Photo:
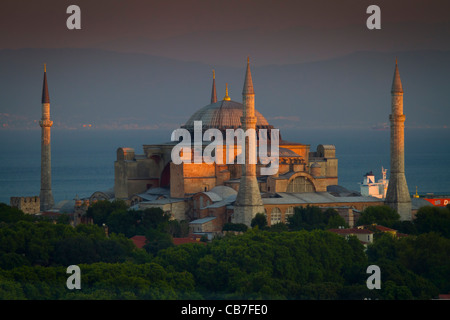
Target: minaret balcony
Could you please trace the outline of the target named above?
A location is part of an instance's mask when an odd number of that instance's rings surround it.
[[[40,120],[39,123],[41,127],[51,127],[53,125],[53,121],[49,120]]]
[[[405,122],[405,118],[406,118],[404,114],[390,114],[389,117],[390,121],[393,122]]]

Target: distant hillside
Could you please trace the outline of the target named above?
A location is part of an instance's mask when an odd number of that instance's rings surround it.
[[[225,83],[229,83],[229,93],[232,100],[240,101],[245,69],[246,56],[242,58],[242,68],[209,65],[195,62],[186,62],[142,54],[122,53],[90,49],[23,49],[0,51],[0,126],[19,127],[38,125],[32,121],[40,119],[40,99],[42,87],[43,62],[47,63],[52,115],[56,127],[67,127],[78,128],[85,124],[103,128],[143,128],[174,128],[186,121],[193,112],[210,102],[212,69],[216,69],[216,81],[219,99],[224,96]],[[390,90],[396,55],[399,62],[399,67],[405,93],[405,113],[407,117],[406,126],[422,127],[447,125],[450,117],[450,86],[447,78],[450,73],[450,51],[416,51],[391,53],[358,52],[335,59],[291,65],[271,65],[252,68],[257,108],[273,124],[282,128],[291,127],[381,127],[387,122],[390,111]]]

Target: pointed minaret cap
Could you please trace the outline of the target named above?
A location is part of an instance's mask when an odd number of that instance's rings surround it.
[[[225,101],[229,101],[231,100],[229,96],[228,95],[228,83],[226,83],[226,90],[225,97],[222,99]]]
[[[394,74],[392,86],[391,92],[396,92],[403,93],[402,85],[398,68],[397,59],[396,57],[396,61]]]
[[[44,75],[43,84],[42,99],[42,103],[50,103],[48,88],[46,73],[46,64],[44,64]]]
[[[247,59],[247,67],[244,84],[242,95],[250,94],[254,94],[254,90],[250,68],[249,56]]]
[[[215,72],[213,69],[213,82],[212,87],[211,100],[211,104],[217,102],[217,97],[215,81]]]

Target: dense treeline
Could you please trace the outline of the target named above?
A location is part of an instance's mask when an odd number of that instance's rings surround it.
[[[67,275],[65,267],[58,267],[24,266],[9,270],[0,270],[0,299],[41,300],[72,299],[100,299],[104,300],[115,299],[195,299],[200,297],[194,290],[194,281],[192,275],[186,272],[168,272],[161,266],[155,263],[148,263],[138,264],[129,262],[119,263],[105,263],[101,262],[92,264],[79,264],[81,271],[81,290],[69,290],[66,286]]]
[[[165,233],[169,234],[173,237],[182,237],[187,235],[188,231],[188,223],[185,221],[170,220],[170,215],[166,214],[159,208],[150,208],[143,210],[129,210],[125,202],[121,200],[113,201],[99,201],[89,207],[86,214],[88,218],[92,218],[94,224],[100,226],[107,225],[110,232],[123,234],[129,238],[135,235],[146,235],[149,231],[159,233],[160,236]]]
[[[294,215],[288,218],[289,229],[293,231],[304,230],[310,230],[319,229],[323,230],[341,227],[348,227],[348,226],[344,219],[339,215],[337,211],[331,208],[324,211],[317,207],[313,206],[308,206],[306,207],[296,207],[294,210]]]
[[[186,270],[194,275],[197,288],[204,298],[213,299],[325,299],[352,298],[357,291],[359,299],[371,295],[365,285],[367,258],[359,241],[354,238],[348,240],[326,231],[275,232],[255,230],[250,230],[241,236],[227,236],[220,240],[214,241],[207,246],[194,245],[171,248],[159,252],[154,261],[167,269],[180,272]]]
[[[406,296],[396,297],[394,298],[425,298],[430,296],[430,294],[446,293],[450,292],[450,239],[439,236],[437,233],[431,232],[415,236],[411,236],[397,239],[387,234],[383,235],[368,248],[367,253],[370,263],[379,265],[387,279],[399,279],[404,278],[400,282],[404,288],[402,290]],[[408,278],[415,275],[419,276],[416,281],[408,281]],[[430,282],[423,281],[426,279]]]
[[[319,213],[315,207],[297,209],[286,225],[280,224],[269,228],[258,218],[254,227],[247,230],[241,226],[226,226],[231,230],[243,232],[239,235],[228,234],[207,244],[187,244],[174,247],[170,238],[180,231],[181,223],[173,224],[161,210],[130,212],[119,203],[101,203],[90,212],[94,219],[95,225],[82,225],[75,228],[62,222],[55,223],[31,216],[5,205],[0,205],[0,299],[365,299],[431,299],[442,293],[450,292],[450,241],[448,234],[449,208],[426,208],[419,210],[416,220],[406,227],[414,231],[413,235],[397,239],[387,234],[381,235],[366,250],[354,236],[346,239],[325,230],[341,222],[331,210],[315,217],[312,212]],[[385,208],[365,210],[361,216],[363,224],[384,222],[392,226],[398,223],[398,218]],[[369,290],[366,285],[368,265],[377,264],[381,270],[382,290]],[[68,290],[66,268],[73,263],[81,268],[81,290]],[[129,239],[132,228],[147,235],[148,243],[145,250],[136,248]],[[110,223],[127,212],[131,215],[121,224]],[[105,233],[103,223],[109,224],[109,234]]]
[[[0,269],[11,269],[22,265],[33,266],[37,265],[44,266],[50,266],[67,265],[80,263],[109,262],[123,262],[130,256],[134,248],[133,243],[122,235],[112,234],[107,238],[103,229],[96,226],[80,225],[75,228],[65,224],[55,224],[44,221],[35,222],[19,221],[9,225],[1,224],[0,229]]]

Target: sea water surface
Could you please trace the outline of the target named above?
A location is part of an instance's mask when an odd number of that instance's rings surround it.
[[[89,197],[94,191],[104,191],[114,186],[114,164],[117,147],[130,147],[135,149],[136,154],[143,154],[142,144],[162,143],[170,141],[171,131],[147,130],[106,130],[85,129],[81,130],[52,130],[52,189],[55,203],[77,197]],[[380,131],[368,129],[290,129],[280,131],[283,139],[310,145],[311,151],[315,151],[318,144],[332,144],[336,146],[336,155],[338,159],[338,168],[339,184],[349,189],[359,191],[359,184],[367,172],[373,171],[377,180],[381,178],[381,167],[388,169],[387,175],[389,179],[390,155],[389,130]],[[405,170],[410,193],[415,193],[417,188],[419,193],[450,194],[450,129],[405,129]],[[0,130],[0,201],[9,204],[11,196],[30,196],[39,195],[40,187],[40,129],[19,131],[15,130]]]

